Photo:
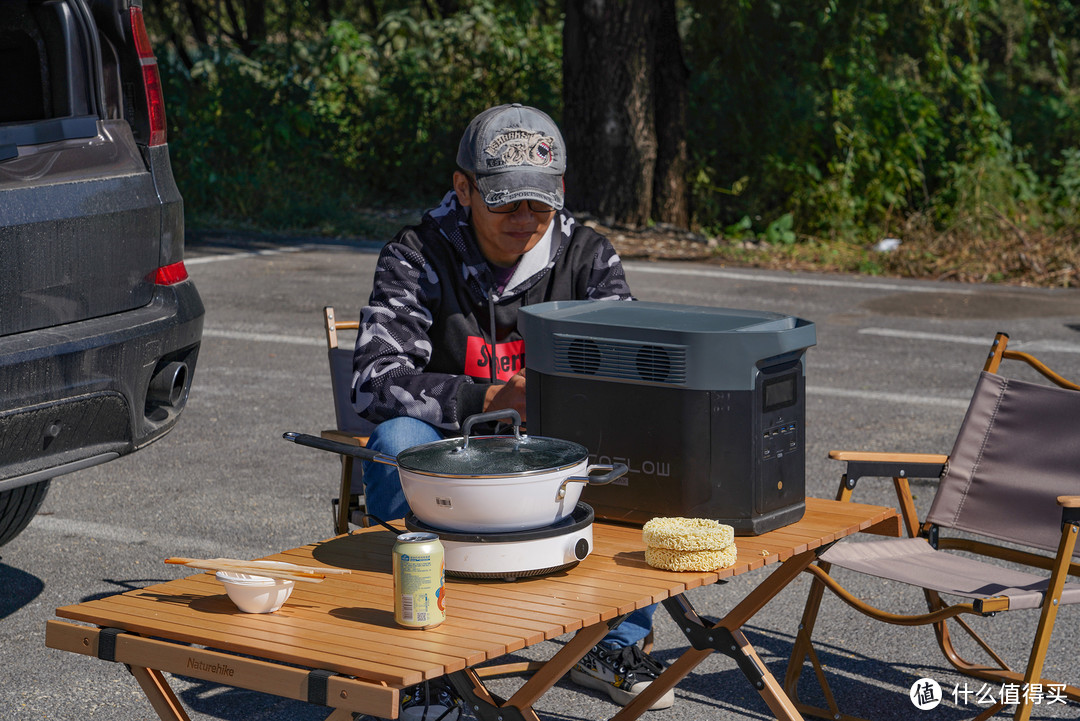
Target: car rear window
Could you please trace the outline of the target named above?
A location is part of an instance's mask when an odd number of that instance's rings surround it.
[[[97,134],[96,122],[100,114],[96,106],[94,87],[96,79],[88,76],[88,69],[98,65],[85,61],[93,46],[86,37],[87,23],[79,17],[77,6],[64,2],[28,2],[24,0],[3,0],[0,4],[0,66],[6,69],[0,76],[0,160],[16,156],[19,145],[34,145],[67,139],[91,137]]]

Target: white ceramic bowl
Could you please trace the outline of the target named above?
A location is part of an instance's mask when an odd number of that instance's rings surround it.
[[[295,582],[291,580],[224,571],[218,571],[215,575],[224,585],[227,595],[240,610],[247,613],[269,613],[277,611],[291,595]]]

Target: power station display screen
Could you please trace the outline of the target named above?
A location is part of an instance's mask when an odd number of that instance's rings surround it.
[[[763,386],[763,412],[770,412],[794,404],[797,399],[797,374],[792,374],[764,381]]]

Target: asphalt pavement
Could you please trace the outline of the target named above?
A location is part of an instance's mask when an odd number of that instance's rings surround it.
[[[56,479],[41,511],[24,533],[0,551],[0,719],[151,719],[155,715],[125,667],[44,647],[44,629],[55,608],[179,577],[185,571],[162,563],[167,556],[257,557],[332,536],[331,497],[336,495],[338,464],[333,456],[284,442],[282,431],[315,433],[334,424],[321,316],[324,305],[334,305],[339,318],[356,317],[369,292],[378,247],[370,244],[222,235],[189,243],[187,263],[207,308],[204,337],[188,405],[175,431],[142,451],[105,465]],[[1013,347],[1031,351],[1067,377],[1080,378],[1080,291],[1015,288],[848,276],[769,272],[700,263],[627,262],[628,279],[639,300],[775,311],[814,321],[818,343],[807,352],[807,494],[833,497],[841,470],[826,454],[835,448],[947,453],[995,331],[1007,331]],[[904,629],[872,623],[827,595],[816,635],[822,660],[839,675],[835,687],[845,711],[884,721],[950,721],[976,716],[981,683],[957,675],[938,653],[930,628]],[[715,653],[677,687],[674,707],[646,714],[648,721],[768,719],[773,716],[730,658]],[[174,676],[173,685],[194,721],[311,720],[326,717],[324,708]],[[809,583],[801,577],[754,618],[745,630],[769,669],[781,679]],[[573,721],[609,718],[618,710],[606,697],[563,681],[536,705],[541,719]],[[1065,607],[1059,617],[1047,668],[1049,677],[1080,683],[1080,616],[1076,607]],[[1003,644],[1007,659],[1016,662],[1030,644],[1037,612],[1015,612],[973,622]],[[700,613],[719,617],[760,581],[764,570],[688,594]],[[895,611],[922,598],[911,589],[853,579],[854,586]],[[682,634],[662,610],[656,615],[656,656],[671,662],[687,644]],[[936,679],[947,700],[933,711],[917,711],[907,695],[920,678]],[[864,479],[857,490],[858,501],[894,505],[890,483]],[[1035,706],[1036,719],[1080,718],[1076,704],[1046,703]],[[521,651],[522,658],[546,658],[565,637]],[[915,485],[918,504],[928,503],[933,488],[923,482]],[[522,679],[494,681],[495,692],[507,695]],[[819,702],[807,670],[804,695]]]

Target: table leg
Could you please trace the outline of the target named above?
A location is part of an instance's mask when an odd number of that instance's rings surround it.
[[[138,682],[147,698],[162,721],[191,721],[161,672],[154,669],[135,666],[129,666],[129,670]]]
[[[686,651],[663,672],[660,677],[656,679],[613,717],[610,721],[633,721],[647,711],[658,698],[672,688],[713,652],[713,649],[697,649],[691,648]]]
[[[450,674],[446,677],[472,708],[474,714],[483,721],[490,718],[505,721],[515,721],[522,719],[533,721],[538,719],[531,706],[552,687],[598,642],[609,632],[611,624],[602,622],[580,630],[534,674],[526,681],[507,702],[489,693],[478,675],[471,668]]]
[[[663,602],[677,624],[689,638],[692,647],[685,652],[629,704],[613,717],[612,721],[633,721],[652,705],[655,700],[672,688],[714,651],[719,651],[733,658],[780,721],[802,721],[802,717],[785,693],[782,686],[766,667],[751,645],[739,629],[818,557],[816,551],[808,551],[790,558],[779,566],[772,574],[741,601],[719,622],[707,624],[699,617],[688,600],[681,594]]]
[[[779,721],[802,721],[803,718],[784,691],[779,681],[768,671],[753,647],[745,637],[741,631],[737,630],[731,633],[742,654],[747,657],[759,668],[763,671],[758,689],[760,694]]]

